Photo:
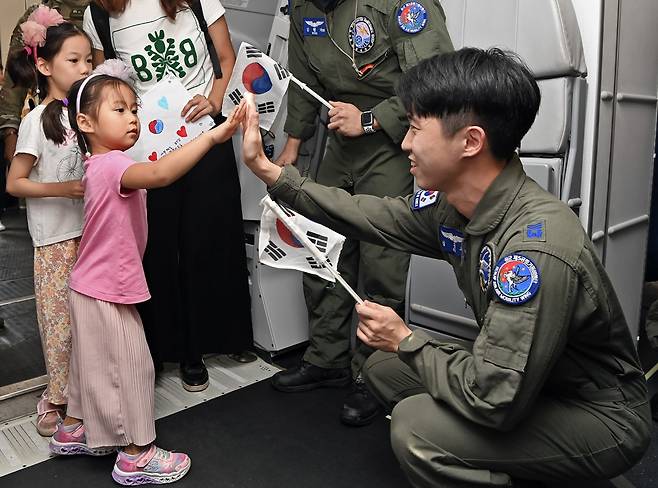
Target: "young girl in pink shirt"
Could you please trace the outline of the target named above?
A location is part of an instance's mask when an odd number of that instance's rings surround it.
[[[237,128],[244,114],[244,103],[222,124],[155,162],[136,163],[123,153],[136,143],[140,129],[137,98],[129,79],[130,71],[119,61],[112,60],[101,66],[87,78],[73,85],[68,98],[68,113],[71,126],[77,133],[80,148],[86,153],[84,185],[85,189],[84,207],[85,221],[77,262],[70,277],[70,300],[73,340],[67,416],[54,435],[50,445],[51,451],[58,454],[87,454],[104,446],[120,446],[112,476],[116,482],[126,485],[175,482],[186,474],[191,462],[187,455],[163,450],[155,446],[154,403],[154,367],[145,338],[143,326],[134,304],[150,299],[142,264],[147,235],[145,189],[167,186],[188,172],[210,148],[229,139]]]

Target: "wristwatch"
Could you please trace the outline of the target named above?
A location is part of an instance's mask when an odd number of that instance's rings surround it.
[[[374,117],[372,111],[368,110],[361,113],[361,124],[365,134],[372,134],[376,132],[376,130],[374,127]]]

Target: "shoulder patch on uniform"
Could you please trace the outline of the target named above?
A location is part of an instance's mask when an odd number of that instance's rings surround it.
[[[491,283],[492,270],[494,255],[492,247],[488,245],[483,246],[480,252],[478,273],[480,286],[482,292],[486,293]]]
[[[540,286],[540,278],[539,271],[533,261],[522,254],[513,253],[503,256],[497,263],[493,273],[492,282],[495,293],[498,298],[505,303],[512,305],[517,305],[525,303],[535,296]]]
[[[408,1],[402,5],[398,11],[397,19],[400,29],[404,32],[411,34],[415,34],[423,30],[427,23],[428,18],[426,9],[419,1]]]
[[[414,194],[412,201],[411,210],[419,210],[423,208],[433,204],[437,201],[439,191],[420,190]]]
[[[442,251],[448,254],[451,254],[460,257],[462,256],[462,248],[464,237],[463,233],[458,229],[442,225],[439,227],[439,237]]]
[[[526,225],[524,230],[523,241],[537,241],[546,242],[545,220],[539,220],[539,221]]]
[[[323,18],[303,18],[303,35],[306,37],[327,37],[327,31],[326,20]]]
[[[353,47],[356,53],[363,54],[371,50],[375,43],[376,35],[372,21],[367,16],[359,16],[354,19],[349,28],[348,37],[351,47]]]

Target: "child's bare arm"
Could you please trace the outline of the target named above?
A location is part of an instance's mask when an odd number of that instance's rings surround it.
[[[31,181],[29,176],[36,160],[35,156],[23,153],[18,153],[12,160],[7,180],[6,191],[16,197],[27,198],[60,197],[75,199],[81,199],[84,195],[84,190],[80,180],[57,183],[42,183]]]
[[[121,179],[122,187],[128,189],[142,189],[157,188],[167,186],[181,177],[191,169],[208,151],[214,145],[227,141],[235,132],[240,125],[245,113],[245,106],[242,102],[229,116],[225,122],[198,137],[184,146],[166,155],[156,162],[140,163],[130,166],[124,173]]]

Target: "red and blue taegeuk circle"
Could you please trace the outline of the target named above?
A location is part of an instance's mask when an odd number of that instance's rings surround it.
[[[163,121],[159,119],[156,119],[151,121],[148,125],[149,131],[154,134],[160,134],[164,129],[164,125]]]
[[[292,247],[297,248],[302,248],[303,244],[299,241],[285,225],[280,219],[276,219],[276,227],[278,235],[283,242]]]
[[[244,70],[242,76],[242,82],[246,89],[253,94],[260,95],[268,92],[273,87],[272,82],[267,72],[263,66],[258,63],[250,63]]]

